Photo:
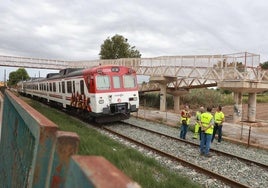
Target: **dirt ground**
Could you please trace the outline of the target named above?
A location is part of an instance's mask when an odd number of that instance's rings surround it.
[[[263,147],[267,149],[268,149],[268,103],[258,103],[256,107],[256,123],[247,123],[243,122],[247,120],[247,115],[248,107],[245,103],[243,106],[242,120],[243,121],[234,125],[233,123],[232,125],[233,119],[233,107],[231,106],[227,106],[223,108],[223,112],[225,113],[226,118],[225,129],[224,133],[225,131],[226,136],[230,136],[230,138],[234,138],[248,143],[251,143],[257,146]]]
[[[268,124],[268,103],[258,103],[256,107],[256,120],[258,121],[267,122]],[[228,122],[232,122],[233,118],[233,106],[224,106],[222,111],[225,113],[227,123]],[[248,108],[247,104],[243,104],[243,107],[242,120],[246,120],[247,118],[247,114]]]

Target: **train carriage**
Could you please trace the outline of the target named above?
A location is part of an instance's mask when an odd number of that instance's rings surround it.
[[[84,117],[93,119],[97,122],[109,122],[121,120],[129,118],[131,112],[138,112],[139,104],[138,87],[136,73],[133,69],[125,66],[106,65],[104,66],[99,66],[87,69],[66,69],[62,70],[58,73],[54,73],[48,74],[46,78],[40,78],[18,83],[20,93],[46,102],[62,108],[74,113],[75,112]]]

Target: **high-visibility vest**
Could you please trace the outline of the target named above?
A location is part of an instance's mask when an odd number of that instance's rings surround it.
[[[183,120],[185,120],[187,124],[188,126],[190,122],[190,117],[189,119],[188,114],[189,112],[185,110],[184,109],[181,113],[181,124]],[[186,117],[183,117],[184,116]]]
[[[203,114],[199,111],[197,111],[196,114],[196,120],[199,121],[201,120],[201,114]]]
[[[212,118],[213,120],[213,116],[212,114],[208,112],[205,112],[201,114],[201,122],[204,127],[208,127],[210,125]],[[205,133],[210,134],[214,133],[213,132],[213,125],[205,131]]]
[[[201,126],[198,124],[201,122],[199,122],[201,119],[201,114],[203,114],[199,111],[197,111],[196,114],[196,121],[195,126],[199,126],[197,127]]]
[[[224,118],[224,113],[221,111],[217,112],[219,111],[216,111],[214,117],[215,123],[219,123],[218,124],[222,122]]]

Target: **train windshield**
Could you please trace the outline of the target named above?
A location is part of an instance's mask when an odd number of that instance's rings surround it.
[[[124,88],[135,88],[136,86],[136,81],[135,76],[131,75],[124,75],[123,80],[124,78]]]
[[[110,89],[110,83],[109,76],[102,75],[98,75],[96,78],[96,85],[98,90],[106,90]]]
[[[114,76],[112,77],[113,79],[113,84],[115,89],[121,88],[120,79],[120,77],[118,76]]]

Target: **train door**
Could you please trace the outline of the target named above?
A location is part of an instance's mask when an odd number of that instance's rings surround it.
[[[64,80],[62,80],[61,83],[61,90],[63,98],[64,103],[63,101],[63,107],[66,108],[66,104],[68,103],[67,100],[68,102],[66,95],[66,84]]]
[[[93,75],[91,75],[87,77],[87,83],[88,93],[95,93],[96,91],[95,86],[94,79]]]
[[[84,95],[85,94],[84,89],[84,81],[82,80],[80,80],[80,91],[81,95]]]
[[[72,82],[73,89],[72,90],[73,94],[77,93],[76,92],[75,81]]]

